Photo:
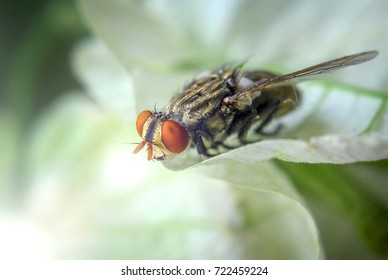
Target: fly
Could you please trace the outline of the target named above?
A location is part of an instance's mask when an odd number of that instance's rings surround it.
[[[261,140],[263,136],[276,134],[280,129],[280,125],[270,131],[265,131],[272,119],[285,115],[297,108],[300,102],[300,93],[294,84],[302,79],[307,78],[352,65],[363,63],[372,59],[378,55],[378,51],[367,51],[324,62],[289,74],[279,75],[264,71],[242,71],[242,66],[232,67],[227,66],[217,70],[202,73],[186,86],[171,101],[161,112],[146,110],[139,114],[136,123],[137,131],[142,140],[135,149],[133,153],[138,153],[143,147],[147,146],[148,153],[147,160],[163,160],[170,159],[182,152],[189,146],[195,147],[200,155],[211,157],[223,152],[243,145]],[[252,140],[248,140],[248,133],[258,137]]]

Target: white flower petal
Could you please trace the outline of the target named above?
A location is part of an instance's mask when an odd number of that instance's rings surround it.
[[[234,161],[225,161],[219,164],[208,166],[199,166],[192,171],[201,172],[212,178],[227,182],[233,187],[242,215],[244,228],[241,232],[243,242],[250,253],[250,258],[269,258],[274,259],[283,258],[286,254],[288,259],[315,259],[320,257],[318,235],[316,226],[309,212],[304,205],[304,201],[295,190],[293,184],[287,175],[270,162],[250,163],[242,163]],[[280,254],[276,248],[277,246],[290,249]],[[271,246],[266,242],[272,242]]]
[[[350,5],[333,0],[329,0],[321,3],[308,1],[288,1],[283,2],[273,1],[210,1],[122,1],[80,0],[80,7],[94,31],[101,37],[118,57],[125,67],[131,67],[135,65],[154,70],[165,70],[180,67],[190,68],[198,70],[221,65],[226,62],[243,60],[249,57],[248,64],[255,68],[270,64],[286,66],[293,70],[343,55],[365,50],[374,49],[384,50],[386,45],[385,36],[387,29],[384,10],[388,3],[383,0],[374,1],[362,0]],[[361,86],[383,90],[388,67],[386,63],[388,52],[381,52],[380,59],[373,62],[373,71],[349,70],[338,75],[344,81]]]
[[[77,76],[85,87],[87,91],[102,108],[113,115],[117,115],[123,120],[134,119],[136,115],[133,79],[129,74],[110,52],[106,46],[100,41],[96,39],[87,39],[79,42],[73,53],[72,62],[73,68]]]
[[[266,62],[289,67],[294,70],[342,55],[364,50],[382,48],[385,44],[386,27],[385,23],[384,2],[360,1],[351,6],[330,0],[318,4],[310,1],[286,2],[229,1],[225,2],[185,1],[155,1],[141,2],[123,1],[81,0],[81,7],[89,22],[126,68],[133,69],[139,67],[156,72],[167,72],[173,70],[206,68],[234,60],[240,61],[248,56],[255,55],[246,66],[257,69]],[[252,202],[244,205],[265,205],[265,201],[270,201],[269,206],[293,204],[291,211],[285,211],[280,214],[277,226],[265,228],[265,223],[258,222],[260,230],[242,231],[247,245],[256,233],[265,240],[261,242],[254,238],[252,244],[265,247],[265,243],[275,231],[277,241],[286,240],[282,246],[270,245],[262,252],[269,252],[267,248],[289,248],[290,244],[297,244],[286,257],[293,258],[315,258],[319,253],[316,229],[309,214],[287,180],[277,179],[280,173],[273,169],[273,176],[269,176],[264,165],[260,166],[255,162],[275,157],[290,161],[303,162],[330,162],[339,163],[379,159],[386,157],[387,113],[386,98],[335,85],[331,87],[319,82],[317,86],[302,87],[310,89],[303,100],[305,107],[281,120],[285,125],[281,139],[265,140],[236,149],[198,164],[202,159],[192,150],[165,164],[176,170],[191,166],[196,167],[185,171],[194,172],[207,170],[220,181],[255,189],[259,192],[249,192],[245,202],[252,198]],[[359,67],[338,74],[349,82],[363,86],[384,89],[385,75],[387,71],[386,54],[382,53],[373,63],[369,63],[370,71],[361,71]],[[223,232],[216,231],[204,232],[202,228],[190,231],[190,237],[171,232],[157,225],[157,236],[165,232],[161,239],[166,245],[186,244],[183,240],[201,241],[203,245],[189,250],[196,256],[203,254],[206,247],[218,240],[223,240]],[[148,109],[150,103],[167,104],[168,98],[163,99],[165,90],[163,82],[141,76],[136,82],[139,110]],[[219,250],[231,248],[238,256],[242,252],[241,243],[236,247],[234,236],[214,250],[213,258],[222,255]],[[146,238],[139,238],[145,233],[140,230],[138,244],[149,244],[154,237],[148,230]],[[168,254],[158,242],[155,253]],[[304,254],[292,250],[298,247],[308,248]],[[145,246],[132,247],[139,255]],[[268,210],[263,208],[252,212],[255,218],[258,212]],[[306,235],[300,234],[300,228],[307,229]],[[261,174],[268,182],[258,180]],[[176,253],[186,257],[184,250]],[[297,223],[297,230],[289,229]],[[177,91],[183,84],[176,84]],[[159,80],[163,80],[166,76],[162,74]],[[264,199],[256,199],[256,194]],[[286,216],[296,212],[296,216]],[[293,239],[294,234],[301,239]],[[286,224],[294,220],[299,222]],[[256,246],[252,251],[258,252]]]
[[[323,252],[320,251],[319,241],[319,237],[316,226],[312,217],[308,210],[294,200],[277,193],[261,192],[254,192],[250,189],[236,188],[241,207],[244,211],[244,216],[245,228],[241,232],[242,242],[248,250],[248,258],[253,259],[317,259],[323,256]]]
[[[175,5],[171,5],[168,11],[170,18],[157,16],[166,12],[166,10],[160,12],[156,1],[155,4],[136,1],[123,1],[83,0],[79,3],[85,17],[98,35],[105,40],[107,44],[120,59],[123,65],[130,67],[132,65],[138,63],[145,67],[149,67],[153,69],[168,69],[171,65],[184,63],[182,62],[187,61],[196,62],[192,59],[187,58],[191,56],[197,58],[201,58],[203,51],[197,46],[190,44],[189,40],[191,33],[187,28],[191,28],[176,19],[185,16],[185,12],[191,14],[192,2],[186,5],[181,1],[176,1]]]
[[[48,252],[52,258],[105,259],[114,258],[139,259],[239,259],[252,257],[257,258],[319,258],[318,237],[315,226],[300,197],[295,193],[286,177],[279,174],[277,169],[269,165],[262,165],[260,171],[263,176],[250,181],[248,176],[240,177],[237,167],[227,166],[216,174],[222,177],[212,178],[201,175],[197,169],[191,169],[178,173],[170,171],[159,164],[153,164],[138,156],[132,155],[125,145],[115,142],[114,134],[123,129],[121,125],[100,112],[91,102],[79,93],[73,93],[65,96],[43,114],[36,126],[27,150],[26,164],[28,168],[29,191],[26,195],[26,209],[34,222],[50,240]],[[256,170],[254,165],[244,168],[247,176]],[[302,229],[303,235],[297,234]]]
[[[373,161],[388,158],[388,138],[383,138],[372,135],[362,135],[357,137],[349,136],[328,135],[311,139],[311,144],[322,157],[322,161],[318,162],[343,163],[350,163],[360,161]]]

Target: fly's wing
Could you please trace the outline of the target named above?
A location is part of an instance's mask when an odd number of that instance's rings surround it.
[[[349,66],[363,63],[370,60],[374,58],[378,55],[378,51],[368,51],[346,56],[325,62],[291,73],[274,77],[254,83],[243,89],[237,94],[228,98],[225,101],[225,103],[230,104],[237,103],[240,101],[245,102],[242,100],[247,99],[251,100],[255,93],[262,91],[262,90],[288,83],[294,83],[300,80],[312,77],[318,75],[326,73],[343,68]]]

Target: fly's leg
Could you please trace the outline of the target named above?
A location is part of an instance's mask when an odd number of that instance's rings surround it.
[[[264,131],[265,128],[276,115],[278,111],[281,101],[277,99],[272,99],[258,107],[250,109],[248,112],[243,112],[237,111],[233,120],[228,129],[227,135],[231,135],[237,131],[237,140],[234,144],[228,143],[228,137],[222,141],[212,142],[212,134],[204,123],[199,124],[199,128],[192,135],[193,143],[197,149],[198,153],[207,157],[215,156],[221,153],[220,148],[228,150],[234,149],[241,146],[259,141],[261,139],[248,140],[247,137],[249,130],[259,121],[259,125],[255,128],[253,132],[262,136],[271,136],[277,134],[280,130],[282,126],[281,124],[277,125],[273,131]],[[211,143],[210,147],[204,143],[208,141]]]
[[[228,150],[234,149],[243,145],[251,143],[246,138],[249,130],[254,122],[256,117],[257,117],[257,111],[256,109],[252,109],[249,113],[234,119],[234,120],[230,126],[229,131],[233,132],[234,131],[238,131],[237,138],[238,142],[234,145],[226,144],[226,143],[222,141],[216,142],[213,146],[216,150],[218,147],[222,147]]]
[[[208,151],[204,143],[203,138],[208,139],[210,139],[211,138],[209,133],[204,130],[197,130],[194,135],[193,137],[193,141],[194,145],[196,148],[199,155],[203,155],[207,157],[211,157],[215,155],[213,155],[208,153]]]
[[[280,102],[281,104],[280,100],[275,100],[270,104],[272,105],[267,105],[270,107],[269,111],[265,116],[260,124],[256,129],[255,127],[255,133],[265,136],[272,136],[277,134],[281,129],[282,128],[282,124],[278,124],[272,131],[264,131],[264,129],[269,123],[272,120],[279,108]]]
[[[243,124],[238,134],[238,138],[242,145],[247,144],[250,142],[246,139],[249,130],[253,124],[258,114],[256,109],[252,109],[250,113],[251,114],[246,115],[245,120],[244,118]]]
[[[275,116],[279,108],[280,104],[280,100],[273,100],[265,106],[267,112],[264,114],[257,120],[258,113],[257,112],[262,110],[253,109],[247,114],[243,117],[236,118],[234,123],[232,123],[232,131],[236,131],[236,127],[240,126],[237,130],[239,131],[237,136],[239,143],[234,146],[221,142],[217,144],[227,149],[233,149],[238,147],[244,145],[256,142],[261,139],[248,140],[247,137],[248,132],[251,128],[255,121],[260,121],[260,123],[254,130],[255,133],[264,136],[272,136],[277,134],[282,128],[282,124],[278,124],[272,131],[263,131],[266,127]]]

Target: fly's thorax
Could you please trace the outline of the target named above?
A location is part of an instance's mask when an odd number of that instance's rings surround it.
[[[214,121],[218,112],[220,112],[224,97],[233,95],[235,90],[238,73],[238,69],[234,68],[223,68],[212,72],[206,71],[197,76],[193,81],[185,86],[181,92],[172,99],[170,103],[165,109],[165,114],[169,115],[171,114],[178,117],[180,122],[184,124],[188,129],[190,131],[197,131],[199,125],[213,126]]]
[[[212,142],[221,142],[230,135],[227,134],[230,127],[230,126],[234,119],[234,115],[232,114],[228,114],[226,115],[219,111],[218,112],[210,117],[209,118],[207,122],[208,130],[212,132]]]
[[[189,143],[189,136],[185,126],[161,112],[142,111],[138,116],[136,126],[138,133],[142,138],[142,141],[135,150],[134,153],[136,153],[142,149],[147,144],[148,155],[148,159],[163,160],[172,158],[177,154],[183,152],[187,147]]]
[[[189,129],[190,130],[194,130],[196,126],[200,123],[206,122],[211,120],[216,113],[218,112],[222,102],[222,99],[211,99],[213,100],[208,100],[204,101],[201,105],[196,108],[182,112],[181,118],[181,122],[185,124]]]

